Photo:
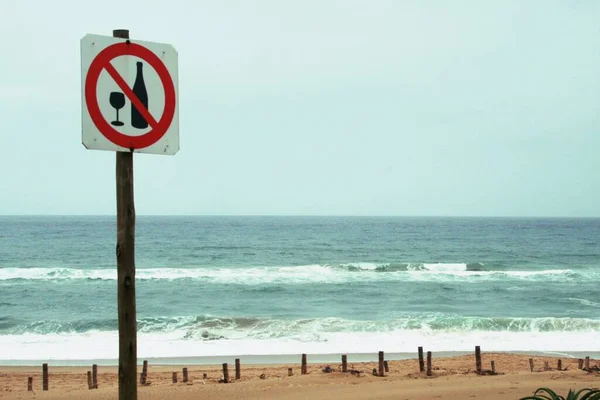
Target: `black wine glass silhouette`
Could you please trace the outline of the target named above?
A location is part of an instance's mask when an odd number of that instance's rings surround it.
[[[116,120],[111,122],[112,125],[117,126],[123,126],[124,124],[123,122],[119,121],[119,109],[123,108],[125,105],[125,96],[123,93],[119,92],[111,92],[110,95],[109,99],[111,106],[115,108],[116,110]]]

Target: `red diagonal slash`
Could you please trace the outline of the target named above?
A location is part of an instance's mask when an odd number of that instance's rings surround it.
[[[154,129],[156,128],[158,124],[157,122],[146,108],[121,76],[110,62],[109,62],[104,65],[104,67],[108,73],[113,79],[119,87],[130,100],[132,103],[144,118],[150,126]]]

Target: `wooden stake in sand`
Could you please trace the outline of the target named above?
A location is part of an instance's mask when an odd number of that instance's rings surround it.
[[[588,356],[586,356],[585,361],[585,369],[588,370],[589,370],[590,366],[590,357]]]
[[[378,376],[384,377],[382,376],[386,375],[384,373],[384,353],[383,351],[379,351],[378,358]]]
[[[293,374],[293,370],[292,368],[288,368],[288,376],[292,376]]]
[[[177,384],[178,381],[177,372],[172,372],[172,382],[173,384]]]
[[[203,373],[203,380],[207,380],[207,373]]]
[[[27,391],[33,391],[33,377],[28,377]]]
[[[188,381],[188,368],[184,367],[182,371],[182,381],[183,383],[187,383]]]
[[[223,382],[225,383],[229,383],[228,365],[227,363],[223,363],[222,365],[223,371]]]
[[[94,389],[98,389],[97,370],[97,366],[98,365],[94,364],[92,366],[92,384]]]
[[[558,359],[557,364],[557,368],[560,372],[562,369],[562,360],[560,359]]]
[[[418,349],[419,367],[420,372],[424,372],[425,370],[425,365],[423,351],[423,347],[419,346]]]
[[[346,373],[347,371],[347,355],[343,355],[341,356],[342,362],[342,372]]]
[[[534,372],[534,362],[532,358],[529,359],[530,371],[533,372]]]
[[[301,373],[302,375],[307,374],[307,356],[306,354],[302,354],[301,367]]]
[[[87,371],[87,377],[88,389],[93,389],[92,374],[92,372],[91,371]]]
[[[584,368],[583,367],[584,360],[583,359],[579,359],[578,362],[578,368],[580,369]]]
[[[384,360],[384,368],[385,372],[389,372],[389,365],[387,360]]]
[[[480,346],[475,346],[475,350],[476,366],[476,370],[477,374],[481,374],[482,372],[482,368],[481,351]]]
[[[491,362],[491,366],[492,374],[495,374],[496,372],[495,366],[495,362],[493,359]]]
[[[235,359],[235,379],[238,380],[241,378],[241,374],[240,359]]]
[[[432,353],[433,352],[429,351],[427,353],[427,373],[426,371],[427,376],[432,376]]]
[[[140,384],[142,385],[146,385],[147,381],[148,362],[149,361],[145,360],[143,362],[143,367],[142,372],[140,375]]]
[[[49,389],[48,369],[48,365],[47,363],[43,363],[42,374],[43,372],[43,389],[44,391],[48,391]]]

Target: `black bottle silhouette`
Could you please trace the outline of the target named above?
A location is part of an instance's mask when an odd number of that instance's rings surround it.
[[[148,111],[148,95],[145,84],[143,76],[143,62],[137,62],[137,72],[135,82],[133,88],[133,92]],[[132,103],[131,110],[131,124],[134,128],[143,129],[148,127],[148,123],[142,115],[136,108]]]

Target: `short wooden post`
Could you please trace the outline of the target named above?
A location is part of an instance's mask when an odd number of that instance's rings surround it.
[[[140,383],[143,385],[145,385],[147,381],[148,362],[149,361],[145,360],[143,362],[143,367],[142,372],[140,376]]]
[[[28,377],[27,391],[33,391],[33,377]]]
[[[186,367],[184,367],[182,371],[182,381],[183,383],[187,383],[188,381],[188,368]]]
[[[207,373],[203,373],[203,380],[206,380],[207,378]]]
[[[583,359],[579,359],[578,362],[578,367],[579,369],[583,369],[583,365],[584,361]]]
[[[92,384],[94,389],[98,389],[97,370],[97,364],[93,364],[92,367]]]
[[[293,370],[292,368],[288,368],[288,376],[292,376],[293,374]]]
[[[491,362],[491,366],[492,374],[495,374],[496,372],[495,366],[495,362],[493,359]]]
[[[44,391],[48,391],[49,389],[49,384],[48,369],[48,365],[47,363],[43,363],[43,385],[43,389]]]
[[[87,371],[87,377],[88,389],[93,389],[92,374],[92,372],[91,371]]]
[[[476,366],[476,370],[477,374],[481,374],[482,372],[482,368],[481,351],[480,346],[475,346],[475,350]]]
[[[432,353],[433,352],[429,351],[427,353],[427,370],[426,375],[428,376],[432,376]]]
[[[177,372],[172,372],[172,383],[175,384],[178,382]]]
[[[241,374],[240,359],[235,359],[235,379],[238,380],[241,378]]]
[[[229,383],[228,365],[227,363],[223,363],[222,365],[223,371],[223,379],[224,383]]]
[[[307,374],[307,356],[306,354],[302,354],[301,367],[301,373],[302,375]]]
[[[557,364],[557,368],[560,372],[562,369],[562,360],[560,359],[558,359]]]
[[[342,372],[346,373],[347,371],[347,354],[346,356],[345,354],[341,356],[342,362]]]
[[[385,372],[389,372],[389,368],[388,361],[386,360],[384,360],[384,368]]]
[[[425,365],[423,351],[423,347],[419,346],[418,349],[419,367],[420,372],[424,372],[425,370]]]
[[[586,356],[585,361],[585,369],[588,370],[589,370],[590,366],[590,357],[588,356]]]
[[[379,351],[378,358],[378,376],[384,376],[384,353],[383,351]]]
[[[550,362],[546,361],[544,363],[544,370],[547,371],[551,368],[549,368],[549,363]]]
[[[534,362],[532,358],[529,359],[530,371],[533,372],[534,370]]]

